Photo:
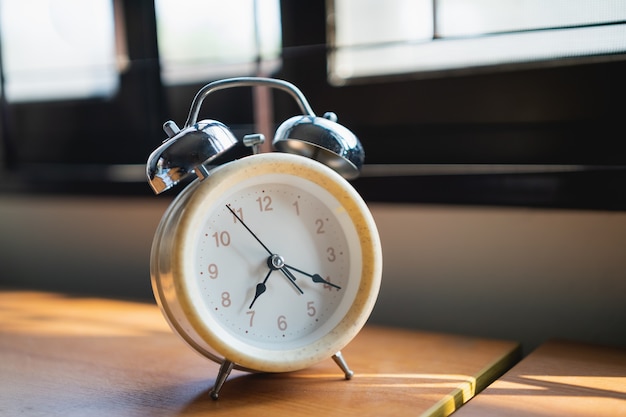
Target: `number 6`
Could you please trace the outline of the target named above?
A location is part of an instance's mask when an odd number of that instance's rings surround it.
[[[278,317],[277,322],[277,323],[279,330],[283,331],[287,329],[287,326],[286,317],[282,315]]]

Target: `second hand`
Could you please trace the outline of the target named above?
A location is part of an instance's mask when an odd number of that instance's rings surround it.
[[[230,206],[231,205],[226,205],[227,208],[243,226],[257,241],[268,253],[269,255],[273,255],[272,251],[269,250],[269,249],[256,235],[243,221],[235,212]]]

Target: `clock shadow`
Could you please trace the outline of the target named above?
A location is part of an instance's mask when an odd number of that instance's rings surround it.
[[[299,410],[303,411],[316,409],[316,403],[313,398],[320,398],[319,393],[325,391],[331,396],[335,396],[342,391],[342,385],[351,383],[346,381],[342,373],[309,375],[306,371],[297,371],[284,373],[240,373],[230,377],[223,386],[218,400],[213,400],[210,396],[213,381],[207,381],[210,385],[196,396],[181,410],[179,415],[197,415],[227,413],[231,415],[244,416],[248,415],[255,416],[264,415],[263,410],[267,411],[281,409],[294,411]]]

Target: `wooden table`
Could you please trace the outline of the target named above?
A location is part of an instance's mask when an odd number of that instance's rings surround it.
[[[184,416],[215,415],[260,416],[289,416],[448,415],[497,378],[519,360],[519,344],[512,342],[367,326],[343,352],[355,374],[352,380],[344,380],[343,375],[331,359],[305,370],[286,374],[250,374],[235,371],[226,383],[218,401],[210,400],[208,393],[214,382],[218,366],[195,353],[173,334],[155,305],[90,298],[81,298],[45,293],[0,291],[0,416]]]
[[[454,415],[454,417],[487,416],[511,417],[548,416],[626,416],[626,350],[613,347],[606,347],[563,341],[551,341],[538,348]]]

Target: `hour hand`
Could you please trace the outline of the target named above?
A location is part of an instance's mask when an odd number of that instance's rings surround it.
[[[311,278],[314,283],[324,283],[322,284],[328,285],[337,289],[341,289],[341,287],[325,279],[320,275],[316,273],[314,274],[310,274],[306,272],[296,268],[289,265],[285,265],[286,268],[290,269],[308,277]]]
[[[253,306],[256,301],[259,297],[261,295],[266,291],[267,287],[266,288],[266,283],[268,279],[272,272],[271,268],[265,277],[263,281],[257,284],[254,297],[248,309],[252,309]]]

